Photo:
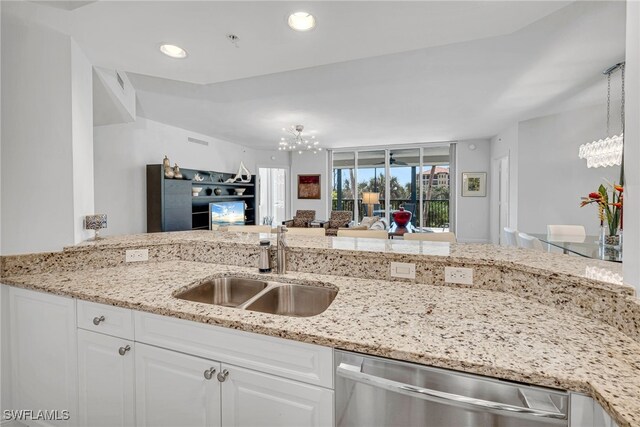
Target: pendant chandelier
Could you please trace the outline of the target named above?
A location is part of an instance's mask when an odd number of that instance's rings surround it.
[[[614,65],[603,72],[607,77],[607,129],[606,138],[579,146],[579,159],[587,159],[587,167],[592,168],[622,165],[623,158],[624,136],[624,125],[625,119],[624,115],[625,105],[625,62]],[[610,136],[610,115],[611,93],[611,74],[617,70],[621,70],[621,131],[620,135]]]
[[[311,153],[316,154],[323,150],[319,147],[319,143],[313,135],[308,139],[302,134],[304,127],[303,125],[296,125],[289,128],[283,128],[282,130],[290,134],[290,136],[280,138],[278,150],[281,151],[297,151],[300,155],[304,152],[313,152]]]

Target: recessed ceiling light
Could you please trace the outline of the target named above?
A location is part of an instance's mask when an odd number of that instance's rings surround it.
[[[178,46],[170,44],[162,44],[160,47],[160,51],[169,57],[179,59],[183,59],[187,57],[187,53],[185,50]]]
[[[288,19],[288,25],[293,29],[297,31],[306,31],[310,30],[315,27],[316,22],[314,16],[306,12],[297,12],[290,15]]]

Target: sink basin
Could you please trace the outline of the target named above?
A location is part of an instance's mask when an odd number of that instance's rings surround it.
[[[325,311],[333,301],[337,293],[335,289],[289,284],[283,284],[272,288],[245,307],[248,310],[281,315],[299,317],[307,317],[316,315]]]
[[[224,277],[206,281],[199,285],[175,295],[176,298],[191,301],[225,306],[228,307],[236,307],[247,301],[265,289],[268,284],[262,281],[235,277]]]

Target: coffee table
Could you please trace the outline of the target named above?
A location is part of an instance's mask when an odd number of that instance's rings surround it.
[[[415,230],[412,224],[410,223],[405,226],[398,226],[398,225],[394,223],[390,228],[388,231],[389,238],[392,239],[395,237],[401,237],[405,234],[407,233],[411,233],[415,232]]]

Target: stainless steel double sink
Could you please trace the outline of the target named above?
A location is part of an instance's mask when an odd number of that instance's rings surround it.
[[[273,314],[295,317],[308,317],[320,314],[326,310],[336,297],[337,290],[330,288],[307,285],[291,284],[257,280],[239,277],[222,277],[208,280],[194,287],[178,293],[175,297],[184,300]]]

